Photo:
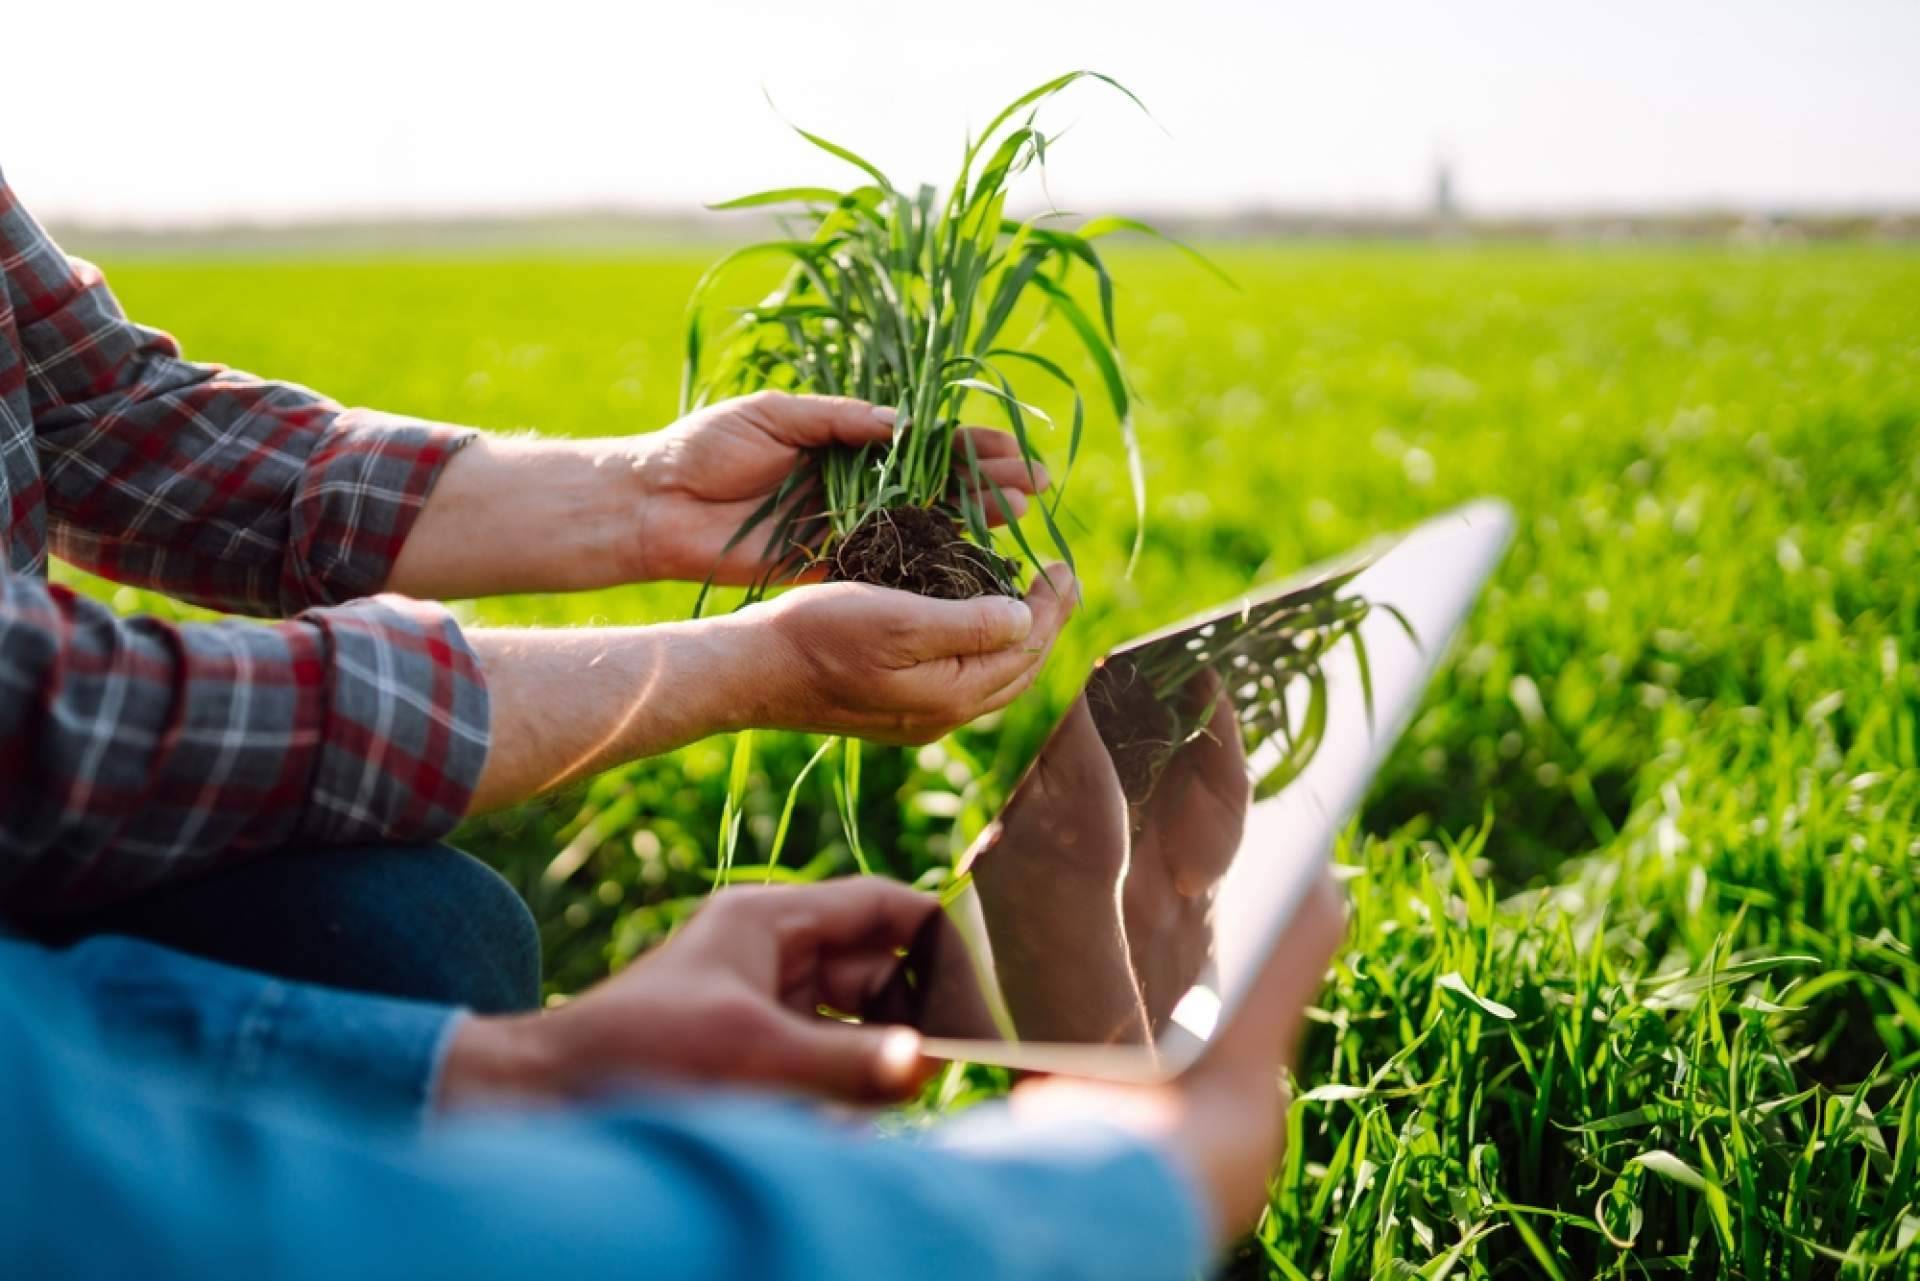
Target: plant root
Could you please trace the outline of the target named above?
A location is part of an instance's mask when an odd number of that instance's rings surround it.
[[[832,548],[827,558],[829,581],[859,582],[895,588],[938,599],[960,600],[993,594],[1020,596],[1018,566],[998,553],[966,539],[953,519],[937,511],[915,505],[874,510]]]

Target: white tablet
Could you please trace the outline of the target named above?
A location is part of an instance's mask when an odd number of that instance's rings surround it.
[[[1355,811],[1508,541],[1513,519],[1505,505],[1483,500],[1442,515],[1386,543],[1118,647],[1096,663],[1084,688],[962,865],[966,888],[923,931],[888,991],[866,1015],[913,1023],[925,1034],[928,1055],[1032,1070],[1129,1079],[1170,1077],[1189,1064],[1234,1010],[1315,878],[1323,874],[1335,836]]]

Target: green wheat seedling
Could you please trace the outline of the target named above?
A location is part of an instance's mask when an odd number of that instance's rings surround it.
[[[959,173],[944,197],[929,184],[908,193],[860,155],[800,128],[802,139],[857,168],[868,180],[849,189],[777,188],[724,202],[715,209],[781,208],[797,234],[733,251],[711,267],[696,285],[688,308],[682,409],[766,388],[852,396],[897,410],[895,430],[887,446],[825,449],[792,476],[736,532],[730,548],[765,528],[767,572],[747,598],[810,564],[825,563],[833,574],[938,595],[1019,594],[1017,567],[993,550],[989,501],[1030,564],[1041,562],[1000,487],[980,469],[971,441],[957,431],[971,396],[998,407],[1033,478],[1043,459],[1033,429],[1054,422],[1021,391],[1022,380],[1050,381],[1072,400],[1064,467],[1050,497],[1034,502],[1053,549],[1072,567],[1073,554],[1061,527],[1061,507],[1086,428],[1086,399],[1070,370],[1004,335],[1024,299],[1066,322],[1096,372],[1126,452],[1135,513],[1134,556],[1144,533],[1144,468],[1132,424],[1131,396],[1118,351],[1113,280],[1095,244],[1114,232],[1160,233],[1134,220],[1107,215],[1065,230],[1056,211],[1018,222],[1005,214],[1015,180],[1045,163],[1050,140],[1037,123],[1038,106],[1081,79],[1097,80],[1141,106],[1127,88],[1097,72],[1077,71],[1051,79],[1008,104],[965,149]],[[738,265],[769,257],[788,264],[774,291],[710,332],[713,293]],[[864,871],[867,865],[858,825],[859,751],[848,741],[834,790],[847,842]],[[738,836],[737,817],[722,824],[715,885],[730,879]],[[1098,293],[1097,320],[1075,299],[1070,278],[1077,267],[1092,276]],[[738,743],[730,807],[743,789],[749,741]],[[863,529],[874,532],[857,563],[847,555]],[[908,519],[912,512],[934,513],[933,534]],[[814,761],[788,791],[789,813]]]
[[[1022,174],[1044,167],[1053,140],[1037,123],[1038,106],[1080,80],[1095,80],[1140,103],[1124,86],[1098,72],[1076,71],[1048,81],[1009,103],[966,148],[958,174],[943,196],[935,187],[900,188],[873,164],[840,145],[796,127],[804,140],[855,167],[866,180],[847,189],[781,187],[723,202],[714,209],[783,209],[790,236],[737,249],[712,266],[695,286],[686,317],[682,409],[765,388],[851,396],[898,410],[895,432],[887,445],[823,450],[749,518],[733,541],[763,536],[770,570],[749,598],[808,564],[825,563],[838,574],[939,595],[1018,594],[1017,568],[991,551],[990,514],[1002,517],[1025,560],[1038,568],[1039,558],[1000,487],[981,472],[971,442],[956,431],[972,398],[986,400],[1015,436],[1031,477],[1043,459],[1034,430],[1053,423],[1024,389],[1037,382],[1064,392],[1072,403],[1063,467],[1050,497],[1034,504],[1052,548],[1072,566],[1060,508],[1086,430],[1086,401],[1074,372],[1008,334],[1023,301],[1038,302],[1041,320],[1063,320],[1083,349],[1119,429],[1132,487],[1136,558],[1144,526],[1144,473],[1116,331],[1114,283],[1097,243],[1114,232],[1160,233],[1130,218],[1097,216],[1068,231],[1054,210],[1023,221],[1006,216],[1010,190]],[[770,259],[786,264],[778,285],[758,302],[720,322],[711,299],[738,266]],[[930,569],[901,564],[914,549],[902,513],[932,512],[952,531]],[[885,530],[875,536],[889,565],[851,564],[845,553],[863,526]],[[1072,288],[1076,272],[1093,278],[1098,304],[1091,315]]]

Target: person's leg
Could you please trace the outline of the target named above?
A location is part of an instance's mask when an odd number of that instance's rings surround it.
[[[449,846],[429,844],[275,851],[60,927],[63,940],[108,933],[132,936],[209,959],[302,982],[473,1008],[482,1014],[534,1009],[540,1001],[540,950],[536,925],[518,894],[488,866]]]

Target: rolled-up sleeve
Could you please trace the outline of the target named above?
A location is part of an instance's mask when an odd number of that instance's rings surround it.
[[[20,576],[0,576],[0,912],[36,914],[98,906],[224,860],[297,842],[343,843],[381,838],[424,839],[444,834],[464,815],[488,750],[489,701],[478,662],[454,620],[443,608],[389,595],[313,611],[276,625],[230,622],[177,625],[150,618],[125,618],[63,587]]]
[[[311,390],[185,359],[172,336],[129,320],[96,267],[61,251],[0,179],[0,268],[25,364],[24,379],[54,553],[94,573],[230,612],[278,616],[376,593],[384,587],[409,531],[445,463],[476,434],[468,430],[342,406]]]

